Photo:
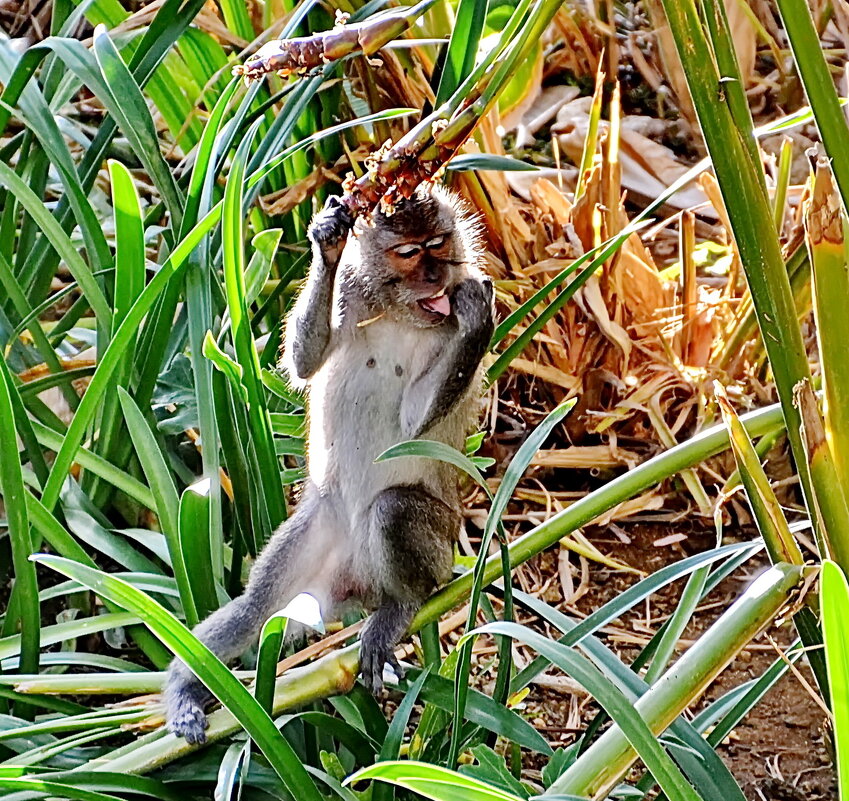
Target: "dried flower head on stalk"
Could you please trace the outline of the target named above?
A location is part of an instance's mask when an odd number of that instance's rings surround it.
[[[319,32],[309,36],[271,41],[264,45],[243,64],[234,66],[232,71],[234,75],[242,76],[246,82],[261,79],[265,74],[276,73],[282,77],[293,74],[302,75],[314,69],[356,53],[369,56],[407,31],[436,0],[424,0],[415,6],[393,9],[374,15],[361,22],[347,24],[348,15],[337,11],[336,24],[332,30]]]
[[[423,119],[393,145],[387,142],[366,161],[366,174],[357,179],[350,175],[345,181],[343,201],[354,216],[370,214],[379,203],[388,213],[399,198],[410,198],[418,185],[434,179],[464,144],[507,84],[517,66],[525,60],[560,6],[560,0],[521,0],[503,31],[500,46],[492,48],[445,102]],[[436,0],[423,0],[415,6],[385,12],[351,25],[340,19],[333,30],[304,37],[273,42],[264,46],[242,66],[234,67],[234,73],[250,81],[273,71],[283,75],[300,74],[355,53],[371,55],[409,28]]]

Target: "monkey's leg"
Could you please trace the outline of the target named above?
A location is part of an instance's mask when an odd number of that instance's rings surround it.
[[[353,218],[348,210],[335,195],[327,199],[324,209],[315,216],[308,231],[313,257],[304,289],[300,294],[286,325],[285,360],[291,373],[303,380],[309,379],[323,364],[330,339],[332,302],[336,272],[348,234],[353,224]]]
[[[401,673],[394,656],[394,648],[407,629],[414,615],[433,591],[450,578],[453,564],[453,543],[458,535],[461,522],[460,514],[419,486],[395,486],[382,491],[375,499],[369,511],[369,543],[373,566],[373,578],[380,600],[379,606],[367,621],[361,637],[360,668],[365,685],[376,693],[383,687],[383,666],[388,663]]]
[[[271,539],[258,558],[251,572],[249,582],[243,594],[209,616],[194,629],[194,634],[225,663],[234,659],[256,640],[263,623],[297,594],[305,589],[304,583],[312,566],[307,560],[315,559],[308,542],[316,513],[316,504],[305,496],[295,513]],[[184,736],[189,743],[204,743],[207,724],[204,708],[213,697],[182,661],[174,659],[168,671],[164,693],[168,729],[177,736]]]

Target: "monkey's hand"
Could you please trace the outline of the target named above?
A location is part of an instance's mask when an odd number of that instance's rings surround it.
[[[408,439],[416,439],[450,411],[467,390],[486,352],[494,330],[492,281],[471,279],[463,280],[451,294],[451,308],[457,322],[457,329],[451,329],[450,339],[428,366],[407,388],[402,400],[401,415],[402,432]]]
[[[350,211],[342,202],[338,196],[332,195],[327,200],[323,209],[314,216],[307,233],[308,237],[321,256],[321,266],[331,270],[336,269],[349,233],[354,223],[354,219]]]
[[[459,284],[455,289],[452,296],[452,308],[458,320],[460,332],[464,339],[471,339],[477,343],[488,344],[494,329],[493,302],[494,293],[492,281],[487,278],[480,280],[469,278]],[[478,359],[483,356],[482,350]]]

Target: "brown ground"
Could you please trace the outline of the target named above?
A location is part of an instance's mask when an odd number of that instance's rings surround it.
[[[789,672],[732,734],[720,752],[751,801],[815,801],[838,798],[825,733],[823,713],[799,680]],[[654,545],[655,541],[670,534],[671,525],[625,527],[619,532],[632,541],[627,544],[608,530],[587,530],[588,537],[601,551],[648,573],[685,556],[713,547],[713,533],[688,533],[686,539],[674,545]],[[553,743],[571,743],[576,727],[582,727],[595,715],[596,707],[590,702],[577,703],[564,692],[536,687],[527,701],[533,717]],[[623,621],[616,621],[608,630],[608,643],[629,663],[639,648],[674,609],[683,582],[678,582],[655,596],[648,608],[642,603]],[[789,644],[795,633],[786,625],[764,633],[725,670],[706,696],[711,701],[744,681],[760,675],[777,657],[767,634],[778,643]],[[637,577],[590,561],[587,591],[572,607],[580,614],[589,614],[635,581]],[[709,596],[684,636],[689,639],[703,631],[741,590],[741,584],[762,567],[749,562],[746,571],[723,583]],[[533,581],[538,566],[540,575],[557,575],[557,564],[531,565],[525,578]],[[581,570],[573,569],[577,586]],[[541,558],[554,561],[549,552]],[[810,672],[805,668],[804,675],[811,681]]]

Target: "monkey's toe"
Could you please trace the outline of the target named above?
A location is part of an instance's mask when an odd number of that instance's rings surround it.
[[[192,702],[179,703],[177,708],[170,714],[167,723],[168,730],[175,735],[184,737],[187,742],[192,745],[203,745],[206,741],[206,730],[209,724],[206,716],[202,707]]]
[[[366,647],[361,650],[360,668],[361,678],[365,687],[376,695],[380,693],[384,687],[384,671],[386,664],[390,667],[400,681],[404,676],[404,670],[395,656],[393,646],[381,646],[379,647]]]
[[[385,656],[378,653],[384,649],[363,648],[361,652],[360,667],[361,678],[365,687],[371,692],[376,695],[382,691],[383,687],[383,666],[385,662]]]

